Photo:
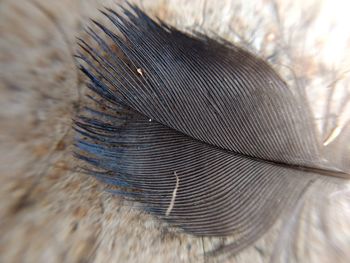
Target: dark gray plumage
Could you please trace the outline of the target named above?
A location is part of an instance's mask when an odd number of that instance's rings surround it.
[[[117,31],[113,32],[95,21],[102,34],[98,34],[92,30],[88,31],[95,44],[89,44],[81,39],[79,57],[81,61],[81,69],[90,80],[88,87],[101,97],[93,107],[86,107],[83,114],[74,122],[78,135],[76,141],[76,155],[94,167],[85,169],[101,180],[120,189],[113,192],[141,203],[145,211],[154,214],[189,233],[201,236],[220,236],[235,235],[235,241],[228,248],[234,252],[248,246],[266,231],[284,211],[292,208],[306,189],[317,178],[324,175],[348,176],[346,168],[322,156],[322,146],[315,131],[311,114],[304,100],[292,92],[268,64],[249,53],[231,44],[216,41],[202,35],[189,36],[161,22],[154,22],[136,6],[119,13],[108,9],[104,13],[116,27]],[[107,38],[114,43],[109,44]]]

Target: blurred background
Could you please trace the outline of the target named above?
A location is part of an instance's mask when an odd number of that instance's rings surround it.
[[[72,119],[79,110],[79,102],[84,92],[84,84],[73,57],[77,48],[76,37],[82,36],[90,18],[102,19],[98,9],[105,7],[117,8],[117,4],[125,1],[71,0],[0,0],[0,7],[0,234],[0,262],[227,262],[268,262],[276,246],[283,246],[294,251],[292,256],[283,252],[276,260],[280,262],[346,262],[350,255],[350,186],[346,184],[344,189],[333,192],[322,199],[322,212],[317,197],[312,197],[294,218],[298,223],[292,238],[282,238],[277,226],[250,248],[231,258],[205,258],[202,253],[225,243],[225,239],[212,239],[196,238],[166,228],[155,219],[125,204],[119,199],[104,191],[106,187],[93,179],[76,171],[76,165],[72,155]],[[220,37],[236,43],[268,61],[281,75],[292,89],[305,94],[315,117],[317,128],[324,145],[338,149],[336,158],[345,165],[350,164],[350,124],[350,17],[348,13],[350,2],[345,0],[263,0],[259,1],[229,0],[216,1],[206,0],[146,0],[129,2],[137,4],[150,15],[161,19],[185,31],[199,31],[214,37]],[[321,211],[326,220],[318,220]]]

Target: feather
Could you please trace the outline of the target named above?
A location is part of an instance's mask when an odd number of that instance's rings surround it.
[[[241,48],[227,42],[214,40],[201,34],[186,34],[160,21],[156,22],[134,5],[119,12],[109,9],[101,11],[112,22],[114,29],[109,29],[97,21],[93,21],[99,30],[87,29],[93,44],[80,39],[78,56],[81,70],[89,79],[88,88],[100,97],[90,106],[85,107],[82,114],[75,120],[76,138],[76,156],[92,166],[85,170],[105,183],[118,187],[113,193],[140,203],[145,212],[150,213],[191,234],[199,236],[233,236],[235,240],[224,248],[234,254],[250,245],[269,229],[280,216],[293,209],[310,186],[324,176],[349,178],[348,162],[340,163],[323,155],[324,147],[314,127],[313,118],[305,99],[299,94],[295,94],[268,64]]]

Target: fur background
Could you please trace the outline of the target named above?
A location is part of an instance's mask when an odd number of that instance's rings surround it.
[[[105,187],[94,179],[76,171],[76,162],[72,157],[72,118],[79,109],[79,100],[85,91],[81,76],[77,70],[73,56],[76,49],[76,37],[82,35],[90,17],[100,18],[98,8],[116,6],[116,1],[80,0],[0,0],[0,177],[0,262],[239,262],[265,262],[272,260],[279,262],[346,262],[350,255],[350,186],[322,197],[310,196],[307,203],[300,209],[300,213],[291,218],[293,222],[292,234],[288,238],[279,232],[279,223],[254,245],[233,257],[204,258],[202,253],[227,240],[221,239],[204,239],[192,237],[167,228],[155,219],[146,215],[114,196],[104,191]],[[186,31],[197,30],[235,42],[269,61],[292,88],[305,90],[318,123],[318,127],[325,141],[341,131],[349,133],[350,105],[350,21],[348,1],[334,0],[263,0],[259,1],[229,0],[216,1],[204,0],[145,0],[135,2],[148,13]],[[340,140],[337,145],[350,150],[350,143]],[[340,158],[348,158],[339,152]]]

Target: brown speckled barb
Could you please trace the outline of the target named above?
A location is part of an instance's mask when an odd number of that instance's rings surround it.
[[[282,213],[292,207],[317,176],[318,171],[323,174],[340,172],[340,176],[345,176],[345,172],[321,155],[322,146],[314,129],[312,117],[304,100],[294,94],[268,64],[249,53],[231,44],[218,42],[202,35],[190,36],[160,22],[153,21],[137,7],[132,7],[119,13],[109,9],[103,12],[116,28],[115,33],[99,23],[95,22],[100,31],[88,30],[95,45],[80,41],[80,51],[81,69],[90,80],[88,87],[102,98],[95,107],[87,107],[83,115],[74,122],[78,134],[76,141],[77,151],[76,155],[95,167],[86,169],[98,179],[121,188],[112,192],[141,203],[146,211],[158,216],[189,233],[200,236],[235,236],[235,240],[230,246],[230,251],[237,251],[249,245],[266,232]]]

